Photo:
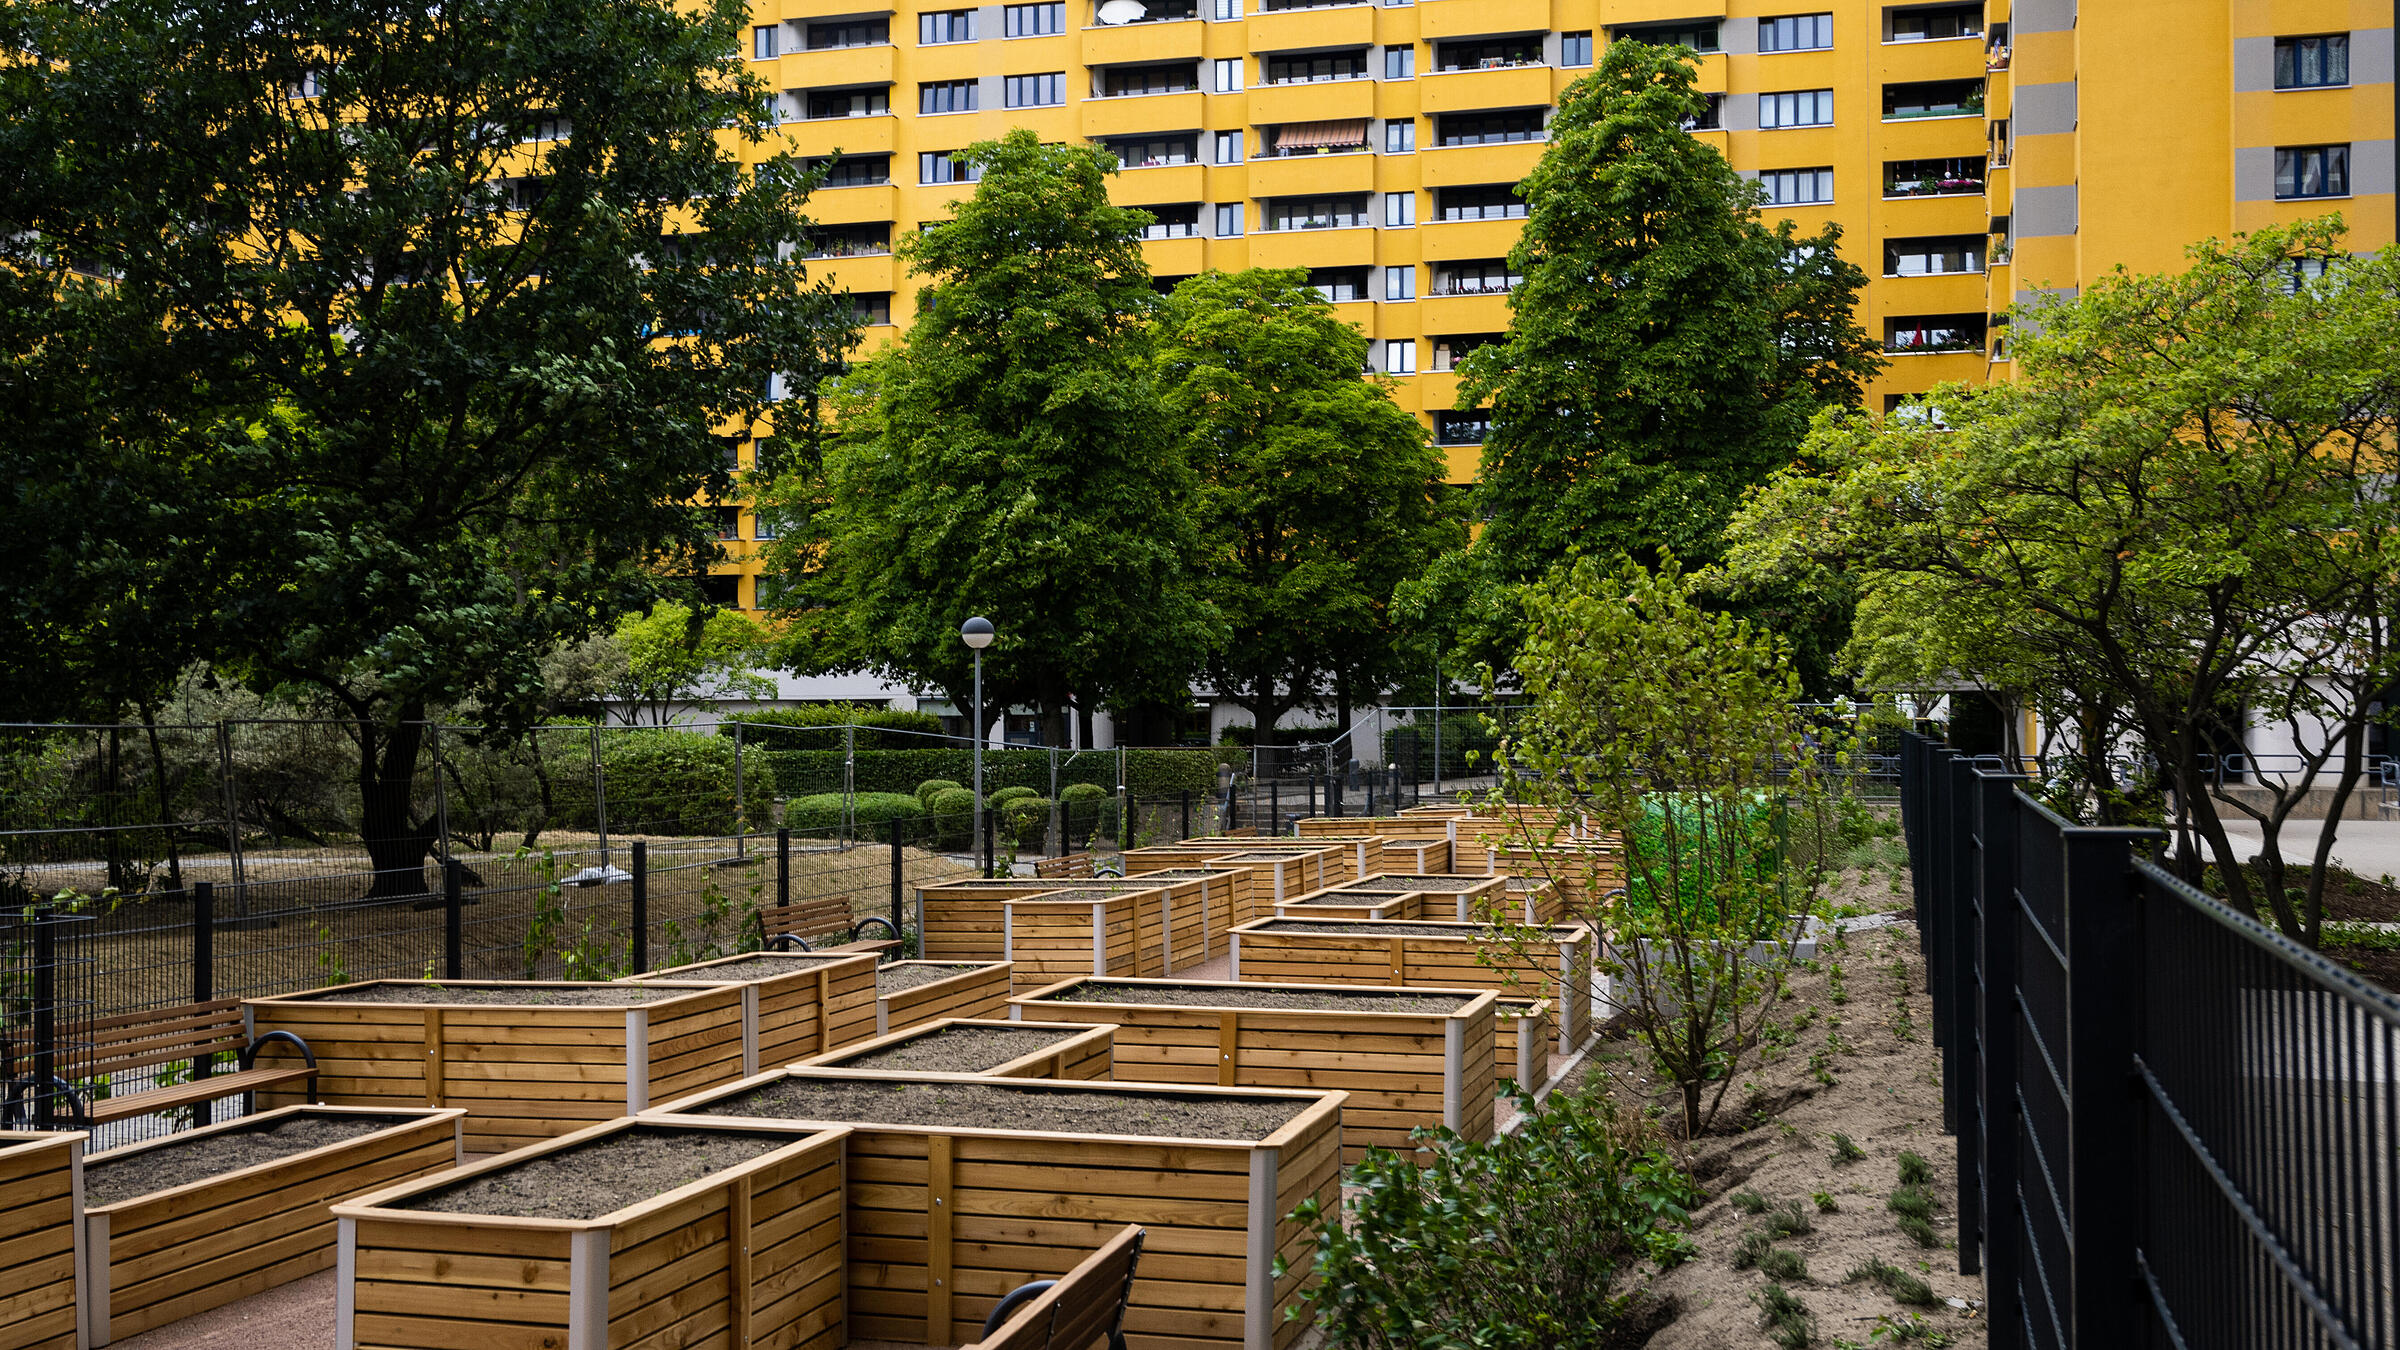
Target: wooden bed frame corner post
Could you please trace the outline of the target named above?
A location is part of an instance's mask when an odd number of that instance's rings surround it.
[[[1280,1219],[1277,1202],[1279,1153],[1275,1148],[1259,1146],[1250,1151],[1248,1222],[1246,1245],[1243,1350],[1272,1350],[1277,1317],[1274,1302],[1274,1278],[1272,1267],[1277,1248],[1276,1234]]]
[[[569,1292],[566,1350],[608,1350],[610,1299],[610,1231],[604,1227],[577,1230],[570,1235]]]
[[[1459,1016],[1444,1018],[1444,1087],[1443,1126],[1464,1135],[1466,1101],[1463,1080],[1465,1056],[1465,1023]]]
[[[626,1102],[628,1115],[637,1114],[649,1108],[650,1051],[648,1009],[632,1008],[625,1011],[626,1027]]]
[[[340,1216],[337,1220],[336,1296],[334,1350],[353,1350],[356,1344],[355,1325],[356,1304],[357,1244],[356,1219]]]

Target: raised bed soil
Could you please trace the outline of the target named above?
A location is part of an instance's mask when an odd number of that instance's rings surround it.
[[[805,1136],[665,1129],[644,1127],[529,1159],[520,1165],[478,1175],[451,1186],[395,1202],[391,1207],[449,1213],[573,1220],[596,1219],[796,1142]]]
[[[983,1083],[846,1081],[788,1077],[699,1107],[698,1114],[778,1119],[1240,1141],[1263,1139],[1313,1105],[1310,1101],[1270,1101],[1108,1091],[1064,1091]]]
[[[877,973],[877,991],[880,996],[902,992],[979,968],[986,963],[914,964],[903,966],[881,968]]]
[[[1191,989],[1165,985],[1108,984],[1076,987],[1046,997],[1048,1002],[1300,1010],[1337,1012],[1449,1014],[1467,1005],[1470,997],[1427,994],[1355,994],[1309,989],[1288,989],[1265,985],[1254,988],[1229,988],[1219,985]]]
[[[292,999],[318,1002],[426,1005],[622,1007],[691,994],[692,988],[652,989],[634,985],[547,985],[536,983],[504,986],[427,984],[395,982],[364,985],[317,993],[290,995]]]
[[[981,1073],[1081,1034],[1083,1028],[1008,1028],[953,1025],[881,1051],[848,1059],[833,1067],[895,1071]]]
[[[84,1170],[86,1207],[106,1206],[362,1136],[394,1126],[389,1117],[344,1118],[297,1116],[276,1120],[258,1128],[201,1135],[165,1143],[126,1158],[87,1160]]]
[[[855,959],[860,953],[846,952],[819,956],[803,954],[760,956],[747,961],[723,963],[659,978],[682,980],[746,982],[763,980],[788,975],[825,963]]]

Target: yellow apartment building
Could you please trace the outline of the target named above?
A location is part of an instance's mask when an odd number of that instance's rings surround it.
[[[1371,340],[1372,359],[1446,450],[1453,482],[1472,480],[1485,419],[1454,410],[1457,359],[1507,329],[1508,256],[1524,210],[1510,190],[1540,155],[1557,94],[1618,36],[1698,50],[1710,110],[1694,128],[1804,229],[1838,220],[1849,256],[1871,276],[1860,321],[1891,357],[1868,399],[1877,408],[1946,380],[2006,377],[2009,353],[2003,310],[2043,287],[2070,291],[2113,267],[2169,269],[2192,240],[2340,209],[2362,251],[2394,240],[2394,3],[2379,0],[2016,0],[1891,4],[1843,0],[1057,0],[959,7],[955,0],[753,0],[752,68],[778,90],[787,148],[834,165],[810,210],[822,226],[811,265],[856,296],[873,347],[908,324],[914,290],[890,246],[973,190],[950,153],[1020,125],[1053,142],[1094,141],[1119,155],[1116,199],[1157,214],[1145,251],[1162,286],[1205,269],[1301,268]],[[724,507],[720,601],[754,605],[753,517]]]

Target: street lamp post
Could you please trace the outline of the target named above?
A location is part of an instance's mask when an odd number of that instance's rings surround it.
[[[991,644],[995,636],[994,626],[986,617],[974,616],[965,621],[960,630],[961,639],[974,653],[973,716],[973,789],[977,822],[981,821],[984,804],[983,754],[986,729],[983,714],[981,670],[983,649]]]

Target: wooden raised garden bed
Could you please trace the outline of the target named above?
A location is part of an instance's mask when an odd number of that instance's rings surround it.
[[[1142,878],[1126,880],[1031,879],[946,883],[919,890],[920,947],[925,959],[954,962],[1008,960],[1009,940],[1006,906],[1014,902],[1057,899],[1084,902],[1110,897],[1128,897],[1127,921],[1135,925],[1137,950],[1125,959],[1138,959],[1149,973],[1199,964],[1224,947],[1222,934],[1233,926],[1229,915],[1210,912],[1208,887],[1202,880],[1158,881]]]
[[[640,1110],[649,1103],[739,1078],[745,1057],[745,985],[681,982],[609,983],[396,980],[366,982],[244,1004],[254,1032],[292,1031],[317,1054],[321,1101],[338,1105],[463,1107],[469,1153],[507,1150]]]
[[[379,1187],[455,1166],[462,1160],[464,1110],[306,1106],[283,1108],[90,1155],[84,1162],[82,1297],[91,1311],[91,1346],[98,1347],[279,1286],[334,1265],[337,1234],[329,1206]]]
[[[1253,873],[1245,868],[1231,868],[1207,865],[1130,873],[1123,881],[1128,884],[1175,886],[1178,906],[1189,905],[1195,895],[1202,909],[1208,940],[1202,956],[1212,959],[1224,951],[1224,936],[1231,928],[1258,916],[1253,909]]]
[[[1490,1137],[1495,1083],[1495,995],[1479,990],[1363,990],[1350,986],[1258,985],[1224,981],[1152,981],[1092,978],[1063,982],[1010,1000],[1016,1014],[1027,1021],[1106,1022],[1116,1024],[1119,1080],[1252,1087],[1339,1089],[1350,1094],[1343,1113],[1344,1162],[1356,1162],[1370,1146],[1413,1152],[1412,1129],[1445,1125],[1471,1139]]]
[[[1221,837],[1130,850],[1124,855],[1128,874],[1203,868],[1237,868],[1253,872],[1252,910],[1264,910],[1276,901],[1354,878],[1338,844],[1318,846],[1311,841]]]
[[[1511,921],[1530,924],[1556,924],[1569,921],[1565,898],[1554,883],[1545,878],[1512,876],[1503,878]]]
[[[1492,847],[1486,853],[1491,874],[1549,880],[1555,884],[1562,905],[1571,913],[1593,915],[1608,894],[1626,884],[1622,850],[1609,843],[1564,843],[1536,849]]]
[[[1547,938],[1518,954],[1492,944],[1490,965],[1479,959],[1492,930],[1480,924],[1426,921],[1366,923],[1263,918],[1235,932],[1232,968],[1234,978],[1277,982],[1485,989],[1514,996],[1556,998],[1564,1045],[1580,1046],[1590,1033],[1595,940],[1591,929],[1577,924],[1552,925]]]
[[[1354,920],[1408,920],[1420,917],[1421,897],[1412,891],[1352,890],[1345,886],[1312,892],[1274,905],[1271,913],[1276,917]]]
[[[1510,996],[1501,998],[1495,1014],[1496,1047],[1500,1077],[1512,1079],[1521,1087],[1539,1096],[1547,1092],[1549,1084],[1549,1063],[1553,1049],[1571,1054],[1559,1041],[1553,1001]]]
[[[1159,892],[1116,893],[1071,891],[1002,902],[1005,958],[1011,963],[1011,984],[1017,988],[1038,987],[1075,974],[1101,973],[1162,975],[1170,970],[1163,953],[1142,944],[1142,914]]]
[[[1011,989],[1012,963],[1005,961],[963,963],[908,959],[877,967],[874,1030],[878,1037],[943,1018],[979,1018],[1003,1014]]]
[[[1451,838],[1446,817],[1405,811],[1397,816],[1358,817],[1324,816],[1303,817],[1295,821],[1295,836],[1301,838],[1370,834],[1385,839],[1389,845],[1440,844],[1446,846]],[[1447,867],[1423,870],[1441,871]]]
[[[846,1047],[796,1067],[834,1067],[860,1073],[907,1076],[924,1073],[962,1073],[990,1077],[1104,1081],[1112,1077],[1113,1025],[1046,1024],[1037,1026],[1013,1020],[947,1018]]]
[[[70,1350],[88,1344],[87,1312],[78,1298],[82,1240],[81,1173],[87,1136],[79,1132],[0,1131],[0,1346],[10,1350]]]
[[[871,952],[839,953],[761,952],[731,956],[637,975],[619,983],[729,982],[742,989],[745,1041],[743,1075],[814,1056],[878,1033],[877,957]]]
[[[722,1120],[697,1129],[628,1120],[598,1125],[513,1153],[373,1193],[334,1209],[340,1224],[335,1346],[449,1350],[614,1350],[619,1347],[778,1347],[784,1350],[829,1350],[846,1342],[844,1281],[845,1133]]]
[[[1034,1279],[1058,1279],[1128,1221],[1149,1231],[1125,1324],[1133,1350],[1281,1350],[1299,1336],[1306,1323],[1285,1320],[1310,1272],[1305,1228],[1288,1217],[1303,1200],[1338,1203],[1342,1094],[1148,1085],[1035,1082],[942,1074],[897,1079],[811,1068],[785,1070],[663,1106],[647,1118],[663,1123],[752,1118],[803,1126],[849,1124],[849,1292],[852,1335],[950,1346],[977,1339],[984,1316],[1011,1290]]]

